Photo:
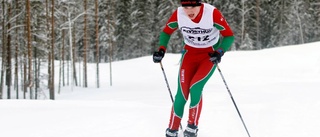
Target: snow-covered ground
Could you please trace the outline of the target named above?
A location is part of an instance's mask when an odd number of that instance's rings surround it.
[[[101,88],[95,88],[95,64],[89,64],[89,88],[83,88],[75,87],[72,92],[70,87],[64,87],[60,94],[56,94],[56,100],[0,100],[0,137],[130,137],[164,137],[165,130],[168,124],[171,102],[164,78],[159,64],[153,63],[150,56],[113,63],[113,85],[110,86],[109,64],[101,64]],[[320,131],[320,42],[308,44],[253,51],[239,51],[226,53],[221,62],[220,67],[252,137],[319,137]],[[204,88],[203,112],[200,119],[199,132],[199,137],[248,137],[224,84],[217,70]],[[177,83],[177,77],[180,55],[176,54],[167,54],[162,62],[170,84],[171,91],[175,94]],[[187,110],[182,123],[184,129],[186,125]]]

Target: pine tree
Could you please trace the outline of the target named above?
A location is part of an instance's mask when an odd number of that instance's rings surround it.
[[[318,40],[319,41],[320,33],[320,29],[319,25],[320,23],[320,2],[317,0],[307,0],[305,4],[305,10],[304,19],[303,24],[304,22],[304,28],[305,38],[306,42],[314,42]]]
[[[114,48],[116,60],[121,60],[126,59],[125,55],[129,53],[127,52],[132,52],[130,46],[132,42],[127,39],[129,38],[132,31],[132,22],[129,21],[131,13],[130,12],[129,7],[132,6],[131,3],[132,0],[118,0],[118,2],[116,2],[116,9],[115,9],[117,14],[116,17],[116,30],[115,34],[117,43],[116,42],[116,47]]]
[[[151,23],[148,17],[149,12],[148,7],[150,6],[144,6],[146,5],[150,5],[150,3],[148,3],[148,0],[141,0],[139,1],[131,1],[133,2],[129,5],[137,5],[129,8],[130,12],[131,12],[130,17],[130,21],[132,24],[132,31],[130,32],[130,36],[128,40],[133,42],[129,45],[130,49],[130,50],[127,51],[128,55],[127,57],[132,58],[141,56],[145,54],[145,50],[149,49],[148,48],[148,45],[150,45],[150,29],[151,29],[150,25]]]

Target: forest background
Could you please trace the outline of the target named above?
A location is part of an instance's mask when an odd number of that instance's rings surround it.
[[[49,90],[49,99],[55,99],[55,93],[60,91],[61,86],[71,85],[87,87],[87,63],[96,63],[96,87],[99,87],[99,63],[110,63],[110,81],[112,81],[112,62],[150,55],[157,49],[159,35],[166,22],[172,13],[179,5],[179,0],[1,0],[0,13],[0,49],[1,53],[0,98],[6,93],[7,99],[16,98],[24,98],[37,99],[42,90]],[[202,0],[217,7],[224,15],[234,32],[236,38],[234,44],[230,50],[257,50],[279,46],[292,45],[320,41],[320,0]],[[168,50],[171,53],[178,53],[182,50],[181,35],[177,32],[172,35]],[[55,75],[59,75],[59,79],[55,81]],[[14,90],[16,92],[15,97],[11,97]],[[19,97],[19,92],[23,92],[23,96]],[[42,72],[44,67],[47,72]]]

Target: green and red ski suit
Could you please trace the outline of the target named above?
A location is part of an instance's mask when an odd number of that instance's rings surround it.
[[[204,86],[215,70],[215,65],[210,60],[208,53],[213,52],[218,49],[222,49],[225,53],[230,48],[234,40],[233,32],[219,10],[213,6],[205,3],[202,3],[199,13],[195,19],[191,20],[183,12],[182,7],[179,7],[171,16],[162,32],[161,31],[160,38],[159,49],[166,50],[171,35],[175,30],[180,29],[184,39],[184,50],[182,57],[178,79],[178,87],[170,117],[169,128],[173,130],[178,130],[183,114],[185,105],[190,95],[191,100],[189,110],[188,124],[198,125],[202,107],[202,92]]]

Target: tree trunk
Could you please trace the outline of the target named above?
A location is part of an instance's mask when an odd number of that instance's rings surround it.
[[[65,86],[65,70],[64,72],[65,68],[65,35],[66,37],[65,32],[66,34],[65,30],[62,30],[62,52],[61,50],[62,54],[61,52],[62,56],[61,54],[62,64],[62,85]],[[65,18],[64,17],[63,22],[65,22]]]
[[[4,98],[3,97],[3,89],[4,81],[4,77],[5,63],[6,65],[5,59],[5,55],[6,47],[7,46],[2,46],[2,52],[3,50],[2,57],[1,70],[0,83],[1,81],[0,86],[0,99]],[[6,41],[6,37],[4,36],[6,36],[5,29],[6,28],[5,25],[6,22],[4,21],[6,20],[5,17],[6,17],[5,14],[5,1],[3,0],[2,3],[2,10],[3,8],[2,13],[3,11],[2,15],[3,13],[2,28],[3,28],[2,33],[2,44],[5,45]]]
[[[98,13],[98,8],[99,8],[98,4],[98,0],[95,0],[95,23],[96,39],[96,76],[97,88],[101,87],[100,86],[99,75],[100,75],[99,72],[99,62],[100,58],[99,53],[99,26],[98,22],[99,24],[98,19],[99,19],[98,16],[99,16]]]
[[[51,75],[52,77],[51,70],[52,70],[51,67],[52,63],[51,65],[52,61],[51,63],[51,54],[49,40],[48,41],[47,39],[46,43],[48,46],[47,45],[48,53],[47,55],[48,59],[48,70],[47,68],[48,74],[48,83],[47,83],[49,91],[51,88],[51,78],[52,80]],[[46,0],[46,20],[47,30],[48,30],[46,34],[47,34],[47,38],[49,39],[50,37],[50,25],[49,10],[49,2],[50,1]]]
[[[12,34],[8,33],[7,38],[7,46],[6,51],[7,49],[6,55],[7,59],[6,64],[6,78],[7,94],[7,98],[10,99],[11,99],[11,88],[12,80],[11,63],[11,35]],[[12,3],[8,3],[8,18],[6,19],[10,20],[11,16],[11,10],[12,12],[11,7]],[[12,23],[8,22],[7,30],[10,30],[11,28],[11,24]]]
[[[66,37],[65,39],[66,35],[66,31],[64,28],[62,31],[62,52],[61,50],[62,54],[61,52],[62,56],[61,54],[62,64],[62,71],[61,69],[62,73],[61,71],[62,75],[62,86],[65,86],[65,65],[66,53],[65,49],[66,51]],[[63,16],[62,19],[63,22],[66,22],[66,16]],[[62,12],[67,13],[65,7]],[[64,3],[63,6],[66,6]]]
[[[61,55],[62,49],[61,47],[59,53],[60,54],[59,63],[59,76],[58,89],[58,93],[59,95],[61,91],[61,87],[62,75],[62,58],[61,57],[62,53]]]
[[[51,39],[52,37],[51,42],[51,62],[52,60],[51,65],[52,63],[51,72],[51,81],[50,86],[51,84],[50,89],[50,99],[53,100],[55,99],[55,84],[54,80],[55,74],[55,66],[54,62],[55,58],[54,54],[55,44],[54,46],[55,42],[54,25],[54,10],[55,12],[54,7],[55,7],[54,0],[52,0],[51,9]]]
[[[111,16],[110,11],[112,10],[113,4],[114,3],[110,2],[111,3],[111,7],[110,5],[111,9],[109,10],[108,19],[108,25],[107,30],[108,28],[107,32],[108,31],[110,37],[109,40],[109,61],[110,77],[110,86],[112,86],[112,65],[113,49],[113,45],[112,34],[110,30],[111,26],[112,28],[111,18],[112,14]]]
[[[76,53],[75,50],[76,52],[75,45],[75,29],[73,26],[73,30],[72,33],[73,31],[72,35],[73,39],[72,40],[72,52],[73,50],[72,55],[73,60],[72,63],[73,67],[71,68],[73,68],[72,73],[73,71],[73,78],[75,83],[73,83],[77,86],[78,86],[77,75],[76,70],[76,66],[75,62],[77,61],[76,57]],[[79,65],[80,63],[80,58],[79,60]],[[80,82],[79,83],[80,85]]]
[[[35,92],[35,96],[34,94],[36,101],[38,98],[38,91],[39,83],[39,79],[38,72],[41,70],[38,70],[38,65],[40,64],[36,61],[39,61],[37,60],[38,56],[37,54],[38,52],[37,48],[34,47],[34,71],[35,79],[34,77],[35,84],[34,88]]]
[[[24,94],[23,92],[23,98],[26,99],[27,87],[28,83],[27,85],[27,60],[26,62],[27,58],[27,52],[25,51],[23,51],[23,90]]]
[[[19,84],[18,69],[19,65],[18,67],[19,62],[18,58],[19,54],[19,49],[18,36],[17,36],[16,35],[15,44],[15,62],[14,66],[15,64],[14,71],[14,88],[16,91],[16,99],[19,99]],[[18,12],[19,14],[20,8],[18,0],[14,2],[16,2],[15,12],[17,13],[15,13],[17,16]],[[17,29],[16,27],[15,32],[18,35],[18,27]],[[18,23],[18,19],[16,19],[16,25],[18,25],[19,21]]]
[[[31,32],[31,13],[30,15],[31,11],[30,0],[27,0],[26,6],[27,12],[26,16],[27,20],[27,39],[28,55],[28,86],[30,90],[30,99],[32,99],[32,88],[33,84],[32,71],[32,53]]]
[[[84,39],[83,37],[84,44],[83,59],[84,59],[83,62],[84,62],[83,67],[84,71],[83,69],[84,73],[83,71],[84,77],[83,76],[84,80],[83,78],[84,82],[84,87],[87,87],[87,0],[84,0],[84,8],[85,12],[84,19]]]
[[[23,99],[26,99],[27,87],[28,83],[27,85],[27,50],[24,50],[22,51],[23,55],[23,60],[22,58],[23,64],[23,73],[22,71],[23,79],[22,85],[23,91]],[[27,37],[27,28],[26,26],[28,25],[25,25],[24,30],[24,36]],[[27,17],[25,17],[25,24],[27,24]],[[26,4],[27,6],[27,2],[26,0]]]

